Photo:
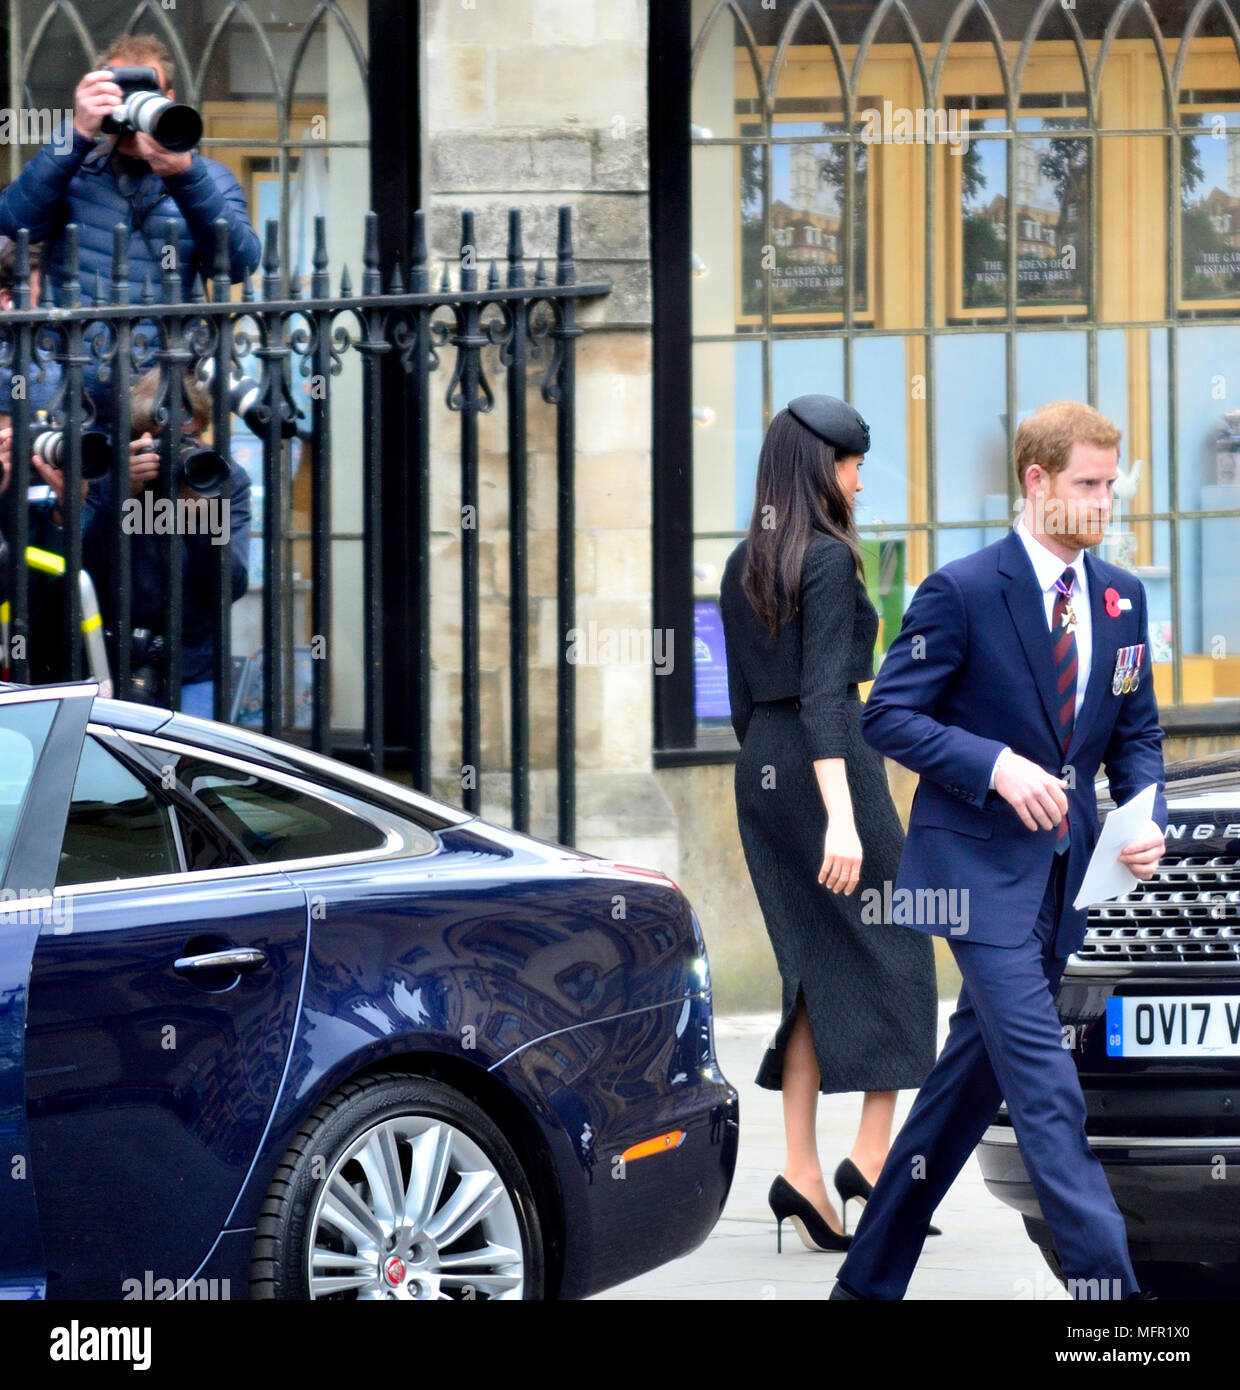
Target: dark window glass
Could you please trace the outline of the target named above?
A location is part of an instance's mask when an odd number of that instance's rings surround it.
[[[374,850],[383,847],[386,836],[377,826],[328,801],[242,771],[197,759],[181,758],[175,764],[181,782],[261,864]]]
[[[62,845],[57,886],[108,881],[179,872],[181,868],[168,808],[129,769],[92,736],[84,742]]]

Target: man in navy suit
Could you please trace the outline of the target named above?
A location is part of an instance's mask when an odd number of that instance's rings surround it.
[[[1088,1298],[1138,1295],[1122,1217],[1086,1139],[1084,1097],[1053,1003],[1064,961],[1084,940],[1087,913],[1072,906],[1098,832],[1093,782],[1102,763],[1119,804],[1152,782],[1158,785],[1153,819],[1119,856],[1138,878],[1150,879],[1164,850],[1162,737],[1151,675],[1145,591],[1136,577],[1087,553],[1102,540],[1117,471],[1119,430],[1089,406],[1059,401],[1035,412],[1018,427],[1013,457],[1026,507],[1005,538],[930,575],[918,589],[867,700],[861,723],[867,742],[920,775],[896,887],[903,902],[957,901],[950,890],[967,891],[967,914],[925,912],[911,927],[946,937],[964,981],[946,1042],[885,1162],[831,1298],[902,1298],[933,1212],[1005,1099],[1025,1164],[1071,1291]]]

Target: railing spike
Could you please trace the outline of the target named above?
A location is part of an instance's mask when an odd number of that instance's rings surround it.
[[[413,213],[413,231],[410,255],[410,289],[415,292],[425,292],[428,287],[428,254],[425,231],[425,213],[419,209]]]
[[[362,291],[364,295],[376,295],[381,293],[381,279],[379,261],[378,215],[372,210],[366,214],[364,239]]]
[[[279,273],[280,269],[279,244],[279,225],[277,219],[267,219],[265,226],[265,243],[263,259],[263,298],[270,299],[280,297]]]
[[[225,219],[219,218],[213,225],[214,248],[212,286],[212,297],[217,302],[223,302],[231,298],[231,265],[229,252],[228,225]]]
[[[125,222],[119,221],[113,227],[112,276],[112,287],[113,301],[118,304],[129,304],[131,295],[130,271],[128,251],[129,228]]]
[[[162,250],[162,265],[163,273],[161,279],[162,298],[165,303],[177,303],[181,297],[181,278],[178,262],[179,252],[178,223],[175,219],[169,218],[164,220],[164,242]]]
[[[213,273],[215,277],[231,277],[231,263],[227,220],[222,217],[215,220],[213,227]]]
[[[477,289],[477,251],[475,238],[474,215],[471,210],[466,209],[461,212],[460,278],[460,287],[462,291],[471,291]]]
[[[17,309],[29,309],[30,305],[30,277],[29,232],[27,228],[18,228],[14,261],[14,304]]]
[[[328,273],[328,259],[326,235],[326,218],[318,214],[314,220],[314,242],[313,257],[312,298],[327,298],[330,294],[330,283]]]
[[[80,301],[79,262],[79,245],[80,229],[78,224],[72,222],[66,225],[64,232],[64,244],[61,307],[71,308],[77,307]]]
[[[507,253],[507,282],[509,286],[521,286],[525,285],[524,254],[521,213],[520,208],[509,208],[508,226],[509,230]]]
[[[556,284],[561,285],[572,285],[576,280],[572,236],[572,207],[567,205],[560,205],[558,218],[559,226]]]

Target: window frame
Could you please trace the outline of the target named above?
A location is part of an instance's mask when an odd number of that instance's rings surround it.
[[[186,871],[184,842],[175,807],[156,781],[152,780],[150,767],[144,762],[134,758],[112,728],[92,722],[87,727],[67,804],[65,829],[61,844],[61,854],[73,812],[74,794],[82,759],[91,740],[95,741],[106,754],[114,758],[126,772],[135,778],[156,801],[167,817],[178,869],[170,872],[124,876],[103,880],[87,880],[81,883],[63,884],[56,882],[53,895],[71,894],[83,888],[98,887],[102,890],[121,886],[170,880],[178,881]]]
[[[694,650],[694,582],[692,368],[694,346],[690,266],[692,254],[692,56],[695,41],[689,0],[650,3],[649,114],[653,320],[652,447],[653,521],[653,610],[655,626],[668,630],[683,652]],[[1097,195],[1099,141],[1146,135],[1162,138],[1168,159],[1168,187],[1178,190],[1167,202],[1168,299],[1152,327],[1165,327],[1174,418],[1176,342],[1180,328],[1207,325],[1238,327],[1240,314],[1188,310],[1177,298],[1180,269],[1179,140],[1192,132],[1180,119],[1192,89],[1193,54],[1212,40],[1197,26],[1184,49],[1184,32],[1144,32],[1164,74],[1162,122],[1129,132],[1100,119],[1097,80],[1106,61],[1115,62],[1118,25],[1112,22],[1100,48],[1088,39],[1086,69],[1091,109],[1083,134],[1091,143],[1091,289],[1089,313],[1045,326],[1088,334],[1089,399],[1097,400],[1096,336],[1100,331],[1133,326],[1104,312],[1097,288],[1097,246],[1102,207]],[[669,674],[652,674],[654,695],[653,764],[656,768],[734,761],[738,750],[729,730],[700,730],[695,713],[693,663],[688,661]],[[880,332],[927,346],[953,327],[941,320],[935,243],[943,241],[944,191],[931,166],[938,151],[927,146],[927,243],[922,252],[929,287],[923,322],[879,329],[861,327],[849,313],[843,325],[808,336],[841,338],[848,379],[854,340]],[[1187,652],[1182,645],[1184,603],[1180,529],[1183,523],[1230,517],[1179,505],[1180,445],[1174,434],[1167,441],[1168,506],[1126,514],[1125,522],[1169,526],[1176,645],[1171,674],[1173,695],[1182,693]],[[1240,735],[1240,700],[1230,705],[1165,702],[1159,717],[1167,735]],[[933,441],[928,441],[926,520],[905,522],[898,530],[925,539],[929,572],[936,568],[938,535],[982,522],[939,522],[934,497]],[[1004,82],[1018,77],[1004,138],[1011,146],[1040,134],[1021,127],[1020,90],[1034,81],[1027,62],[1041,34],[1025,31],[1020,60],[1004,59]],[[984,326],[1009,338],[1009,395],[1015,400],[1015,336],[1032,328],[1017,306],[1016,311]],[[775,325],[743,335],[746,341],[778,341]],[[876,30],[872,19],[865,32],[861,78]],[[949,101],[936,65],[932,96]],[[937,49],[942,35],[921,34],[922,49]],[[787,24],[801,24],[804,6],[792,6]],[[893,10],[888,0],[872,16],[885,22]],[[1125,16],[1140,13],[1129,3]],[[1234,2],[1228,12],[1240,22]]]
[[[336,803],[335,797],[345,795],[274,768],[178,740],[91,724],[86,735],[112,735],[116,748],[102,740],[167,806],[176,823],[176,812],[191,808],[194,819],[245,856],[246,863],[192,871],[186,867],[179,825],[176,832],[183,867],[181,872],[58,886],[53,896],[92,895],[122,888],[201,884],[241,877],[256,877],[398,859],[422,862],[444,852],[436,834],[407,817],[407,825],[430,842],[421,852],[410,848],[414,838],[382,818],[396,813],[382,811],[360,797],[349,797],[361,807]],[[253,777],[283,785],[306,796],[333,804],[343,813],[365,821],[383,836],[384,843],[374,849],[323,856],[312,856],[266,863],[257,861],[178,780],[174,788],[163,788],[159,775],[158,753],[208,760]]]

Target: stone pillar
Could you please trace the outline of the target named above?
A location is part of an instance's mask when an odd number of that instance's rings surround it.
[[[434,284],[446,261],[455,284],[462,209],[473,209],[481,284],[493,256],[503,277],[509,206],[522,208],[529,278],[541,253],[553,278],[558,206],[572,206],[578,281],[611,280],[611,296],[581,305],[577,320],[587,331],[577,342],[576,549],[578,844],[583,850],[677,872],[677,821],[652,772],[652,653],[662,650],[652,633],[651,322],[646,115],[646,6],[636,0],[429,0],[426,20],[428,191]],[[507,473],[504,380],[494,351],[483,354],[497,402],[480,431],[480,501],[484,814],[504,821],[509,810],[509,725]],[[536,392],[546,357],[531,362],[529,421],[531,831],[555,836],[555,416]],[[459,802],[460,550],[458,420],[442,409],[433,425],[433,711],[437,793]],[[450,371],[450,351],[435,386],[441,402]],[[671,652],[671,660],[691,660],[691,652]]]

